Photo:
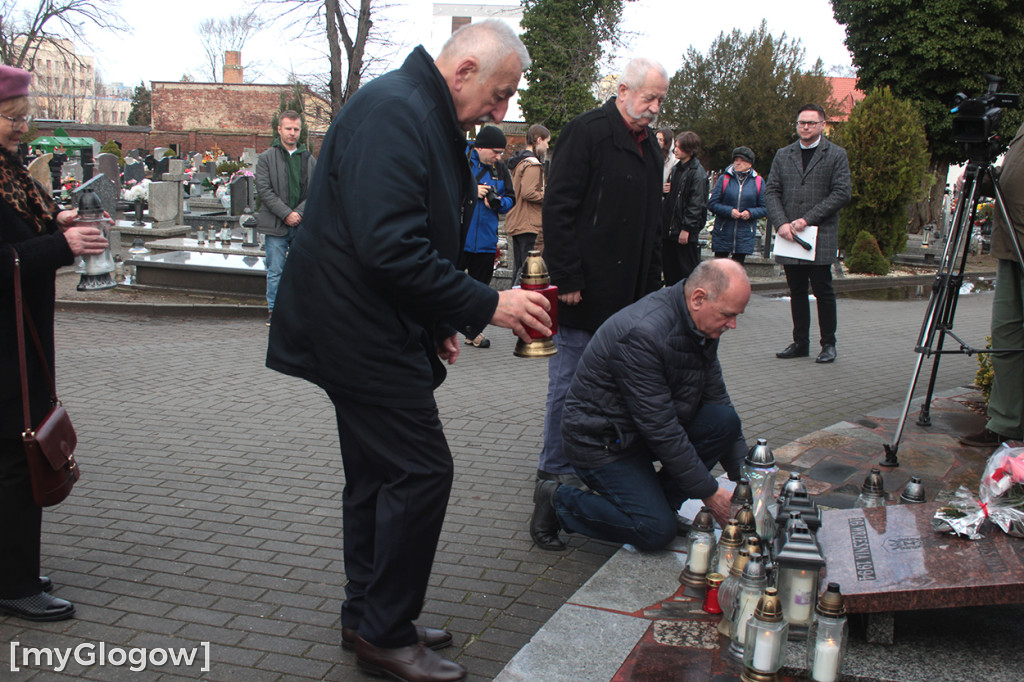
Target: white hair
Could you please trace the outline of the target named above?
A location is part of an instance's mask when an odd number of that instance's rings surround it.
[[[618,81],[618,85],[626,85],[629,89],[634,91],[640,89],[646,80],[648,73],[653,70],[666,80],[668,80],[668,74],[664,67],[658,62],[652,59],[641,57],[637,57],[630,61],[623,70]]]
[[[510,54],[515,54],[519,59],[521,70],[525,71],[532,63],[527,49],[513,29],[504,21],[497,19],[488,19],[483,21],[468,24],[451,35],[442,48],[439,58],[455,61],[467,56],[474,56],[479,60],[481,76],[486,77],[493,73]]]

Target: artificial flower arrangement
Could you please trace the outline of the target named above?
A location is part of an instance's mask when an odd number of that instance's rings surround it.
[[[937,511],[932,521],[933,528],[941,532],[949,532],[972,539],[983,538],[982,528],[990,522],[1011,536],[1024,537],[1024,447],[1011,447],[1004,443],[990,456],[981,480],[978,499],[974,497],[966,487],[960,486],[952,500]]]
[[[128,182],[130,186],[125,189],[123,195],[124,200],[133,202],[139,200],[148,201],[149,186],[152,180],[144,179],[139,182],[132,181]]]
[[[66,191],[70,192],[79,187],[81,183],[78,179],[71,175],[65,177],[61,179],[62,188]]]

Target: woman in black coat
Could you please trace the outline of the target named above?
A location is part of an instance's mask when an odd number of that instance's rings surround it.
[[[21,434],[24,429],[14,298],[14,261],[19,258],[24,308],[35,324],[50,367],[54,366],[54,323],[55,273],[60,266],[71,264],[76,255],[102,254],[107,242],[98,228],[74,226],[78,211],[61,211],[51,197],[28,173],[17,154],[18,143],[28,127],[28,89],[31,73],[8,66],[0,66],[0,552],[0,612],[35,621],[62,620],[75,614],[72,603],[48,595],[50,580],[39,575],[40,557],[41,508],[34,503]],[[32,426],[38,424],[50,408],[48,379],[26,325],[26,356]]]

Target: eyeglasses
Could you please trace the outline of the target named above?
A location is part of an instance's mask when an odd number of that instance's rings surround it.
[[[799,121],[799,119],[796,123],[797,126],[808,127],[812,127],[824,123],[824,121]]]
[[[31,122],[33,117],[29,116],[24,116],[12,117],[0,114],[0,118],[10,121],[14,127],[17,127]]]

